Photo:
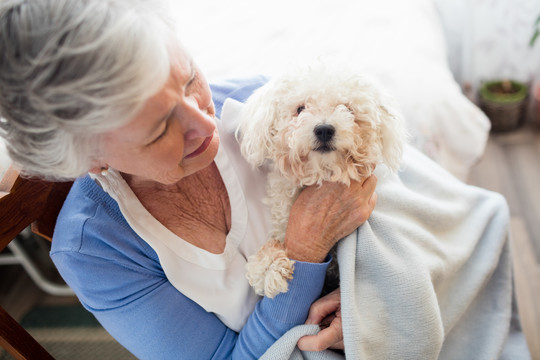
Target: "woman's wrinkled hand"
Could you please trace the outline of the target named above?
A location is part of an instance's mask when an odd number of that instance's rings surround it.
[[[330,250],[337,241],[351,233],[368,219],[374,209],[377,198],[375,191],[377,179],[374,174],[362,181],[352,181],[349,187],[340,183],[325,182],[322,186],[310,186],[303,190],[291,208],[285,239],[285,246],[291,259],[309,262],[322,262]]]
[[[341,305],[340,290],[339,288],[314,302],[310,309],[306,324],[319,324],[321,329],[319,333],[315,335],[301,337],[297,344],[298,348],[303,351],[320,351],[328,349],[344,349],[341,313]]]

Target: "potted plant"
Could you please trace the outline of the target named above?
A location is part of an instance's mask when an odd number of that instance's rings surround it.
[[[507,79],[486,82],[481,85],[479,92],[479,104],[490,120],[492,124],[492,132],[513,130],[521,125],[524,120],[528,96],[528,86],[518,81]],[[534,31],[529,42],[529,44],[532,48],[540,35],[540,15],[534,23]],[[538,85],[534,94],[540,118],[540,85]]]
[[[520,126],[523,122],[528,92],[528,87],[523,83],[514,80],[502,79],[483,83],[479,91],[479,105],[491,121],[492,126],[491,130],[494,132],[500,132],[513,130]]]

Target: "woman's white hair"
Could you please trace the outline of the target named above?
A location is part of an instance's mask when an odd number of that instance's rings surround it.
[[[170,70],[170,47],[176,39],[174,27],[163,2],[152,0],[1,0],[0,6],[0,136],[5,138],[10,157],[21,169],[23,174],[55,180],[73,179],[87,172],[95,163],[99,150],[99,135],[111,129],[122,126],[138,112],[146,100],[156,93],[166,83]]]

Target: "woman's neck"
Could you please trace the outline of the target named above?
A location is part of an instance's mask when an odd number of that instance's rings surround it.
[[[159,221],[166,227],[180,237],[198,247],[214,253],[222,253],[225,246],[225,239],[231,225],[231,210],[227,191],[216,165],[213,162],[210,166],[194,174],[184,178],[174,185],[164,185],[147,181],[132,181],[137,180],[129,177],[124,177],[145,208]]]

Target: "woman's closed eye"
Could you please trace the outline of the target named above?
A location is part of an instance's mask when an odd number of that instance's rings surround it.
[[[186,91],[193,87],[198,81],[199,79],[199,74],[197,70],[195,68],[189,80],[186,84]]]
[[[149,146],[150,146],[157,143],[163,138],[164,138],[167,133],[169,128],[170,120],[172,117],[172,115],[173,111],[171,111],[165,120],[165,126],[162,132],[153,140],[151,142],[146,145]]]
[[[165,126],[162,132],[155,138],[149,143],[148,142],[147,147],[155,144],[165,137],[168,131],[171,119],[173,117],[174,109],[172,109],[168,114],[165,119]],[[196,85],[199,79],[199,72],[195,69],[193,69],[192,73],[188,81],[185,86],[186,95],[187,94],[188,94],[190,90],[191,89]]]

